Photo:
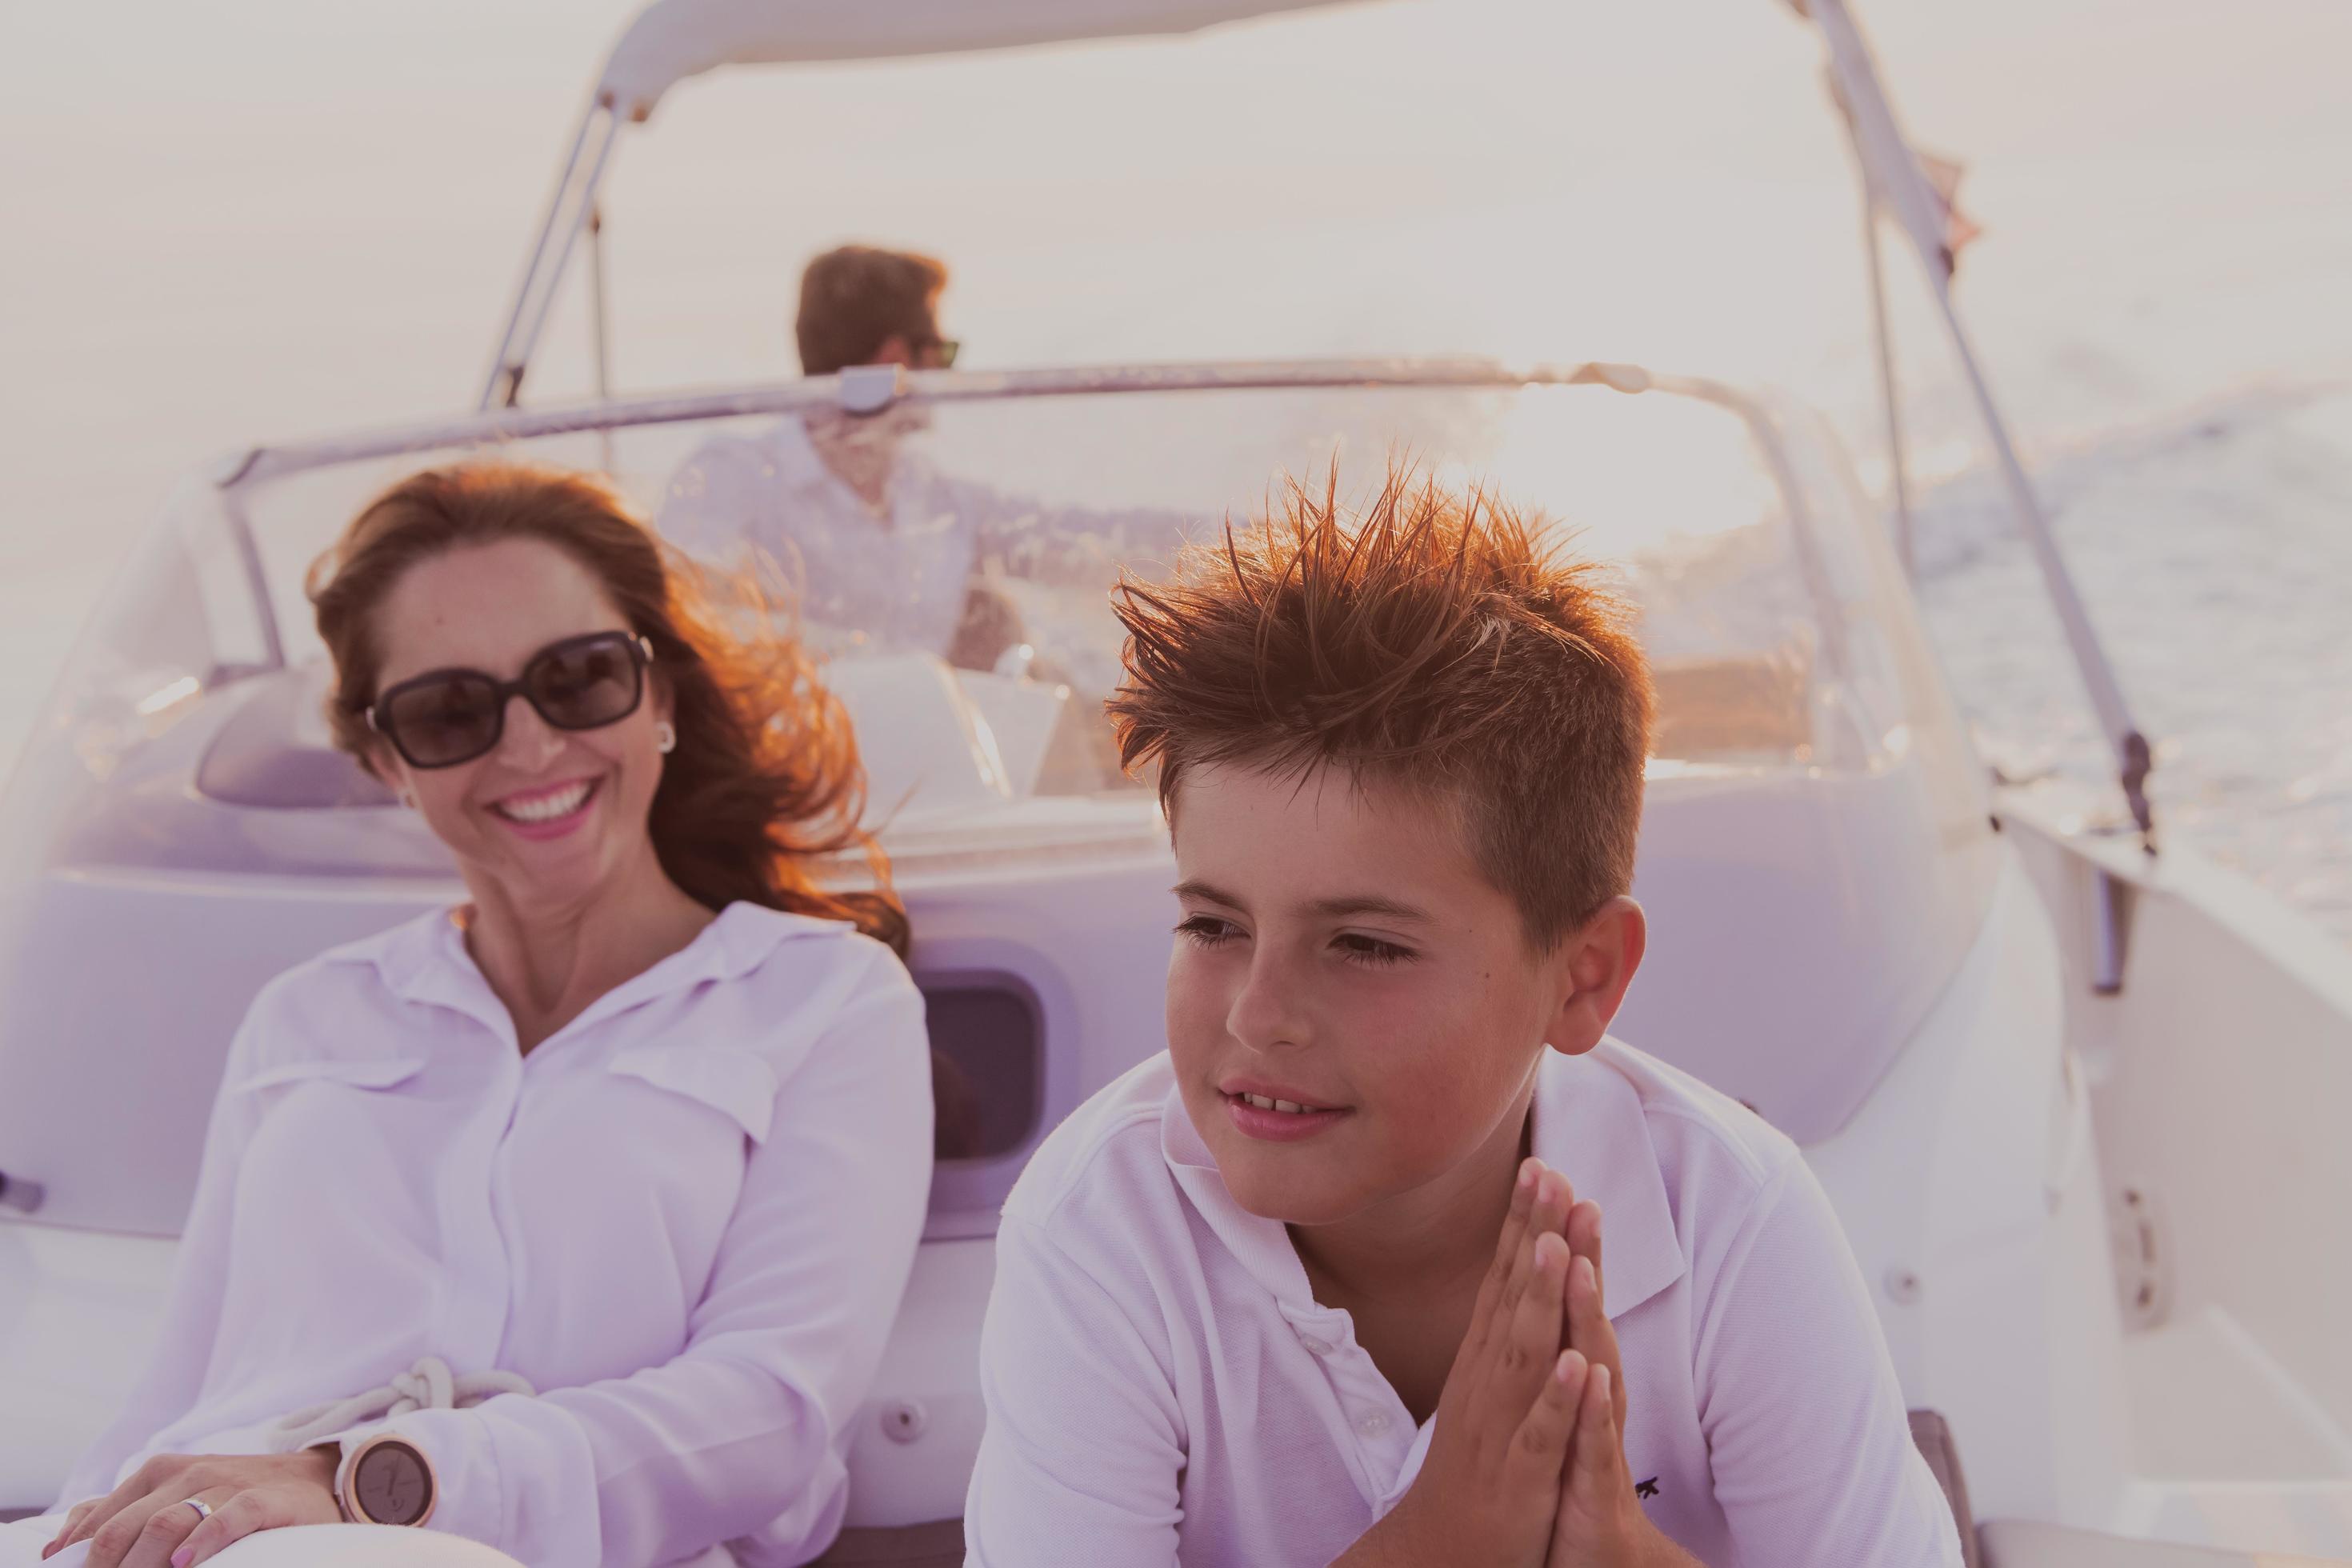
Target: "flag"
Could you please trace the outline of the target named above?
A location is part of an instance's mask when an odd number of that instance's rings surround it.
[[[1951,276],[1961,250],[1982,234],[1982,228],[1960,208],[1958,199],[1958,187],[1965,172],[1963,163],[1914,148],[1914,155],[1925,182],[1933,195],[1942,220],[1942,248],[1947,277]]]

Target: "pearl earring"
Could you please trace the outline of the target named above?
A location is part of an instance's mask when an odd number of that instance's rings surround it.
[[[677,742],[677,736],[674,726],[667,721],[661,721],[656,725],[656,748],[659,752],[666,755],[673,752]]]

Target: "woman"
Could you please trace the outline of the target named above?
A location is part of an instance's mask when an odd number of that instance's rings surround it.
[[[333,731],[453,851],[470,900],[304,964],[264,988],[232,1046],[156,1352],[128,1406],[69,1476],[70,1512],[0,1532],[0,1566],[20,1537],[100,1568],[289,1561],[264,1531],[346,1520],[425,1526],[399,1563],[481,1563],[481,1542],[538,1568],[805,1562],[829,1544],[844,1509],[845,1429],[875,1370],[918,1243],[929,1177],[931,1107],[921,999],[898,959],[904,917],[887,894],[828,894],[812,878],[818,857],[870,845],[856,827],[864,780],[844,718],[792,643],[729,637],[610,489],[566,472],[480,463],[414,476],[368,506],[311,576],[319,628],[334,661]],[[384,1562],[383,1531],[303,1530],[302,1563]]]

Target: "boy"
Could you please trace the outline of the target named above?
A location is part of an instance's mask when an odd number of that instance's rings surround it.
[[[1127,764],[1158,763],[1183,910],[1168,983],[1168,1050],[1106,1088],[1041,1147],[1006,1205],[982,1353],[988,1425],[967,1503],[968,1563],[980,1568],[1303,1565],[1959,1564],[1958,1535],[1937,1483],[1916,1450],[1872,1304],[1832,1213],[1794,1146],[1737,1104],[1604,1035],[1644,951],[1643,915],[1629,897],[1652,700],[1627,608],[1503,507],[1394,474],[1360,521],[1293,486],[1278,519],[1187,559],[1168,585],[1122,585],[1129,679],[1111,704]]]

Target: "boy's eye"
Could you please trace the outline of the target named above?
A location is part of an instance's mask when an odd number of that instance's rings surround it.
[[[1232,922],[1212,916],[1203,914],[1188,917],[1175,928],[1176,932],[1204,949],[1222,945],[1241,934]]]
[[[1400,944],[1357,933],[1343,933],[1334,939],[1334,944],[1348,961],[1372,966],[1389,966],[1418,957],[1415,951]]]

